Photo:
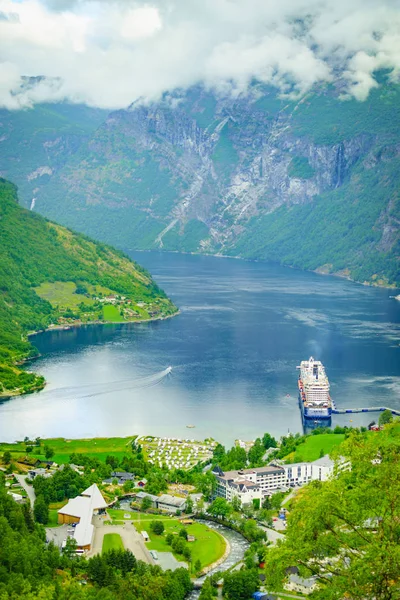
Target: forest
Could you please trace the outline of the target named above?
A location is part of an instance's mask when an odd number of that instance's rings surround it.
[[[26,336],[29,332],[44,330],[51,324],[80,322],[87,319],[88,304],[95,320],[102,321],[104,313],[99,302],[85,294],[89,288],[93,290],[92,296],[104,294],[122,295],[134,306],[140,305],[147,307],[147,311],[142,308],[130,312],[133,320],[171,315],[177,310],[147,272],[121,252],[57,225],[34,213],[18,206],[16,186],[0,178],[0,292],[0,396],[6,396],[12,393],[23,393],[44,387],[43,378],[22,370],[16,365],[25,359],[34,357],[37,352]],[[58,282],[72,282],[78,303],[72,308],[50,302],[39,295],[36,290],[45,283],[54,285]],[[118,320],[123,320],[117,310]]]

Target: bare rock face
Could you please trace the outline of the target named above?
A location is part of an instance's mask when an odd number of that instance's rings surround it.
[[[136,103],[127,109],[113,112],[73,151],[69,150],[59,162],[47,170],[43,162],[31,168],[27,178],[35,179],[35,209],[68,225],[122,247],[230,254],[272,260],[328,272],[345,272],[362,281],[376,275],[385,278],[385,269],[391,272],[388,280],[396,280],[398,268],[392,260],[399,242],[399,204],[397,191],[400,186],[400,128],[396,114],[400,93],[399,86],[377,92],[367,103],[341,102],[332,90],[317,90],[298,101],[278,99],[274,91],[256,85],[245,98],[220,98],[199,87],[150,105]],[[45,151],[60,152],[65,146],[65,137],[61,133],[44,142]]]

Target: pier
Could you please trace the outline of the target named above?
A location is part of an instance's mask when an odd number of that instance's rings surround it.
[[[386,407],[379,407],[357,408],[353,408],[341,409],[332,407],[332,414],[362,413],[373,412],[382,412],[388,409],[393,415],[400,416],[400,410],[397,410]]]

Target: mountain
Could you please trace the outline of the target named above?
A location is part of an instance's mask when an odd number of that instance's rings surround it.
[[[379,85],[365,102],[342,98],[340,89],[323,85],[297,101],[277,98],[276,90],[254,83],[249,94],[235,98],[218,96],[200,87],[165,97],[155,105],[133,104],[129,109],[112,112],[48,178],[39,177],[36,191],[36,210],[65,224],[123,248],[153,249],[219,254],[274,261],[296,267],[343,275],[360,281],[384,285],[400,283],[400,201],[400,86],[387,81],[382,72]],[[47,163],[40,159],[34,168],[45,170]]]
[[[0,397],[34,390],[44,386],[44,379],[15,366],[25,359],[35,356],[37,352],[27,339],[27,333],[50,327],[69,327],[74,324],[97,321],[104,322],[138,321],[161,318],[174,314],[177,310],[173,304],[157,286],[146,271],[120,252],[51,222],[36,213],[25,210],[18,205],[16,187],[4,179],[0,179],[0,380]]]

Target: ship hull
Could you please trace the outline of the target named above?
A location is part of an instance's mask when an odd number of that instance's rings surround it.
[[[299,404],[301,409],[302,415],[304,419],[317,420],[327,420],[331,419],[332,413],[332,407],[323,408],[305,407],[301,397],[299,394]]]

